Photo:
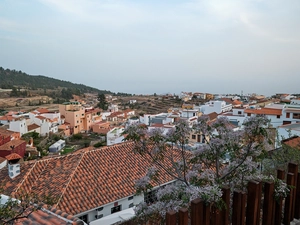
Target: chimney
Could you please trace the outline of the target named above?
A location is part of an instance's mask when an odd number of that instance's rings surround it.
[[[5,157],[8,161],[8,174],[11,179],[12,179],[19,175],[20,173],[20,166],[19,161],[22,157],[16,153],[12,153],[10,154]]]

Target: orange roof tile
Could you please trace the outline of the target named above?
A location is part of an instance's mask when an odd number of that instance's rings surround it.
[[[300,150],[300,137],[296,136],[289,138],[282,141],[282,143],[289,146],[293,148],[296,148]]]
[[[54,208],[47,208],[47,206],[46,206],[42,208],[29,214],[28,217],[19,219],[13,222],[14,225],[41,225],[39,224],[48,225],[83,225],[83,222],[77,218],[70,215]]]
[[[149,168],[151,159],[144,155],[142,156],[133,152],[133,143],[129,142],[124,143],[93,150],[81,151],[71,154],[23,164],[21,166],[22,173],[13,179],[9,179],[7,173],[7,169],[0,169],[0,179],[6,183],[5,194],[11,195],[14,192],[23,191],[41,196],[51,196],[55,199],[57,199],[56,208],[71,214],[75,215],[118,200],[136,193],[134,186],[136,180],[144,176],[146,172],[146,168]],[[173,179],[169,174],[161,172],[161,183],[169,182]],[[171,162],[164,161],[165,165],[171,165]],[[174,150],[173,155],[180,154]]]
[[[248,113],[255,114],[270,115],[282,115],[282,111],[283,110],[279,109],[263,108],[261,109],[245,109],[245,111],[243,112]]]
[[[14,140],[16,139],[12,140],[0,146],[0,150],[11,150],[11,147],[9,146],[14,146],[16,147],[24,143],[26,141],[22,140]]]
[[[40,126],[36,124],[32,124],[27,126],[28,132],[35,129],[40,128]]]
[[[47,118],[43,116],[42,116],[36,116],[35,118],[41,119],[42,120]]]
[[[50,111],[48,109],[44,108],[39,108],[35,110],[38,111],[40,113],[47,113]]]
[[[13,121],[15,118],[9,115],[5,116],[7,115],[3,116],[2,117],[1,115],[0,120],[5,121],[3,120],[9,121]]]
[[[19,154],[15,153],[11,153],[13,154],[10,154],[4,157],[6,158],[6,159],[10,161],[11,160],[21,159],[22,158]]]
[[[6,159],[1,157],[0,158],[0,163],[1,163],[5,161],[6,161]]]
[[[217,119],[218,115],[216,112],[211,112],[213,113],[210,113],[206,116],[208,116],[210,121]]]

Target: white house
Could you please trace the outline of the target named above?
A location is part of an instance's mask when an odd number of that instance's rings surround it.
[[[116,127],[114,128],[108,132],[106,138],[107,136],[107,146],[113,145],[115,144],[122,143],[124,138],[125,138],[123,134],[122,134],[124,131],[124,127]]]
[[[226,112],[219,115],[217,116],[220,117],[225,117],[232,123],[239,127],[243,125],[245,118],[246,120],[246,115],[244,113],[245,108],[239,107],[241,108],[233,108],[231,112]]]
[[[158,123],[163,124],[173,123],[174,121],[174,117],[169,116],[169,114],[167,113],[160,113],[158,114],[154,114],[156,115],[150,114],[145,114],[142,116],[140,116],[140,123],[142,123],[149,126],[149,125]]]
[[[9,123],[9,128],[8,130],[16,132],[19,132],[21,137],[24,133],[28,133],[27,125],[26,120],[24,117],[19,117],[21,118],[17,118]]]
[[[65,142],[66,144],[65,140],[59,139],[61,140],[59,140],[53,144],[49,147],[49,152],[54,152],[54,153],[58,152],[65,147]]]
[[[225,112],[231,111],[232,109],[232,104],[226,104],[226,102],[224,101],[212,101],[212,100],[200,106],[200,111],[205,115],[210,113],[215,112],[219,114]]]

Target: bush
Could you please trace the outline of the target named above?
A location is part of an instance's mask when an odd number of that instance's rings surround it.
[[[93,146],[97,148],[98,147],[105,146],[105,142],[97,142],[97,143],[93,145]]]
[[[75,134],[73,135],[73,139],[77,140],[81,140],[83,137],[81,133],[77,133],[79,134]]]

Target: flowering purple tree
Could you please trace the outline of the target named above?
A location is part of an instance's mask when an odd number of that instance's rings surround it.
[[[252,117],[246,120],[241,129],[235,129],[226,118],[220,118],[214,121],[209,121],[208,117],[203,116],[199,118],[197,124],[191,127],[187,122],[183,121],[178,122],[174,128],[165,133],[160,129],[155,129],[148,132],[147,126],[137,124],[129,127],[124,131],[127,135],[126,140],[134,142],[134,151],[139,154],[144,155],[151,160],[152,166],[148,171],[145,176],[136,182],[136,187],[139,192],[148,192],[153,186],[153,180],[158,181],[160,172],[163,171],[173,178],[176,182],[159,189],[156,194],[156,203],[149,205],[143,202],[136,207],[137,214],[145,216],[157,213],[163,215],[169,210],[176,210],[182,207],[186,207],[191,200],[199,197],[208,202],[220,203],[222,194],[221,187],[227,185],[234,189],[243,190],[247,182],[252,179],[263,179],[259,167],[265,152],[264,148],[269,140],[266,128],[269,124],[268,118],[262,116]],[[188,143],[189,136],[192,131],[205,137],[205,144],[200,145],[195,151],[187,151],[185,147]],[[165,166],[164,160],[170,161],[169,166]],[[173,154],[174,150],[178,154]]]

